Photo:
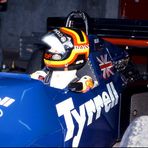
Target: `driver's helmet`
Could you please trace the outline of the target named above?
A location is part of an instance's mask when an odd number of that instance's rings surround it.
[[[65,69],[70,70],[75,69],[79,69],[84,66],[88,58],[89,52],[89,43],[87,35],[82,31],[77,29],[72,29],[64,27],[60,27],[62,28],[55,29],[51,31],[44,36],[43,35],[42,41],[47,45],[47,49],[45,51],[44,58],[44,62],[47,67],[52,69],[55,70],[63,70]]]

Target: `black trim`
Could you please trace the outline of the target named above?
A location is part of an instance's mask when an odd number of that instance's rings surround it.
[[[125,38],[144,39],[148,39],[148,20],[137,20],[119,19],[115,19],[97,18],[89,18],[88,24],[89,26],[89,34],[96,34],[99,36],[104,37],[108,37]],[[57,27],[65,26],[66,18],[67,17],[48,17],[47,22],[47,30],[50,30]],[[75,22],[75,26],[78,28],[81,28],[85,30],[84,27],[84,22],[79,18],[74,18]]]

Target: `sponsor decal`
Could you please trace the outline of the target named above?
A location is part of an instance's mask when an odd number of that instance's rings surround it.
[[[82,49],[80,50],[84,49],[89,48],[89,45],[81,45],[77,46],[74,46],[74,49]]]
[[[11,105],[15,100],[11,98],[7,97],[4,97],[2,100],[0,97],[0,105],[3,106],[7,107]]]
[[[102,109],[104,108],[105,113],[109,112],[111,108],[112,108],[119,103],[118,102],[119,97],[117,92],[114,87],[113,82],[106,84],[107,91],[103,91],[100,95],[98,95],[92,99],[79,106],[79,110],[76,110],[74,105],[73,100],[71,97],[61,102],[56,105],[57,113],[59,117],[63,116],[65,121],[66,127],[67,129],[65,137],[65,141],[72,139],[72,147],[78,147],[85,124],[87,126],[88,126],[94,122],[93,120],[97,120],[100,117]],[[78,130],[76,133],[76,135],[74,135],[75,127],[74,123],[77,123],[78,125]],[[95,116],[95,119],[94,118]]]
[[[99,63],[100,68],[103,73],[103,78],[106,79],[110,77],[112,75],[114,75],[113,70],[112,72],[113,65],[111,61],[108,61],[107,54],[103,55],[101,55],[99,59],[97,56],[97,59],[100,64]]]
[[[62,43],[65,49],[72,48],[73,47],[73,43],[71,42],[71,38],[63,34],[60,30],[56,29],[53,30],[57,37]]]
[[[5,97],[3,98],[4,99],[0,98],[0,106],[6,107],[6,108],[10,106],[14,101],[15,103],[15,100],[9,97]],[[0,109],[0,117],[4,116],[3,115],[3,111],[4,110]]]
[[[52,30],[54,31],[61,41],[62,43],[65,42],[66,42],[66,38],[60,30],[56,29]]]
[[[3,112],[0,108],[0,117],[4,116],[3,115]]]
[[[84,63],[84,60],[80,60],[75,62],[77,63],[75,64],[80,64]]]

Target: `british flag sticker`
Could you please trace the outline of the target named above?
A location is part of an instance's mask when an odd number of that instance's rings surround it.
[[[101,55],[99,59],[97,56],[97,59],[100,64],[99,63],[100,68],[103,73],[103,78],[106,79],[110,77],[112,75],[114,75],[113,70],[112,72],[113,64],[110,60],[109,62],[108,59],[107,54],[103,55]]]

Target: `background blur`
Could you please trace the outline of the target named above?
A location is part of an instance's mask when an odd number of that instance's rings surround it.
[[[33,32],[45,32],[47,27],[46,25],[47,17],[58,16],[67,16],[71,11],[76,10],[81,10],[85,11],[92,17],[98,17],[98,18],[102,17],[117,18],[118,16],[118,10],[119,0],[67,0],[16,0],[8,0],[7,3],[7,7],[5,11],[0,12],[0,47],[4,50],[19,50],[19,37],[23,35],[24,36],[29,35]]]
[[[147,14],[148,6],[148,0],[0,0],[0,52],[2,51],[7,54],[7,59],[13,58],[11,53],[16,53],[16,57],[20,51],[20,38],[23,36],[30,36],[34,33],[42,33],[47,32],[47,17],[65,17],[72,11],[78,10],[85,11],[90,17],[97,18],[130,19],[144,19],[148,20],[148,12]],[[1,52],[0,55],[1,57]]]

